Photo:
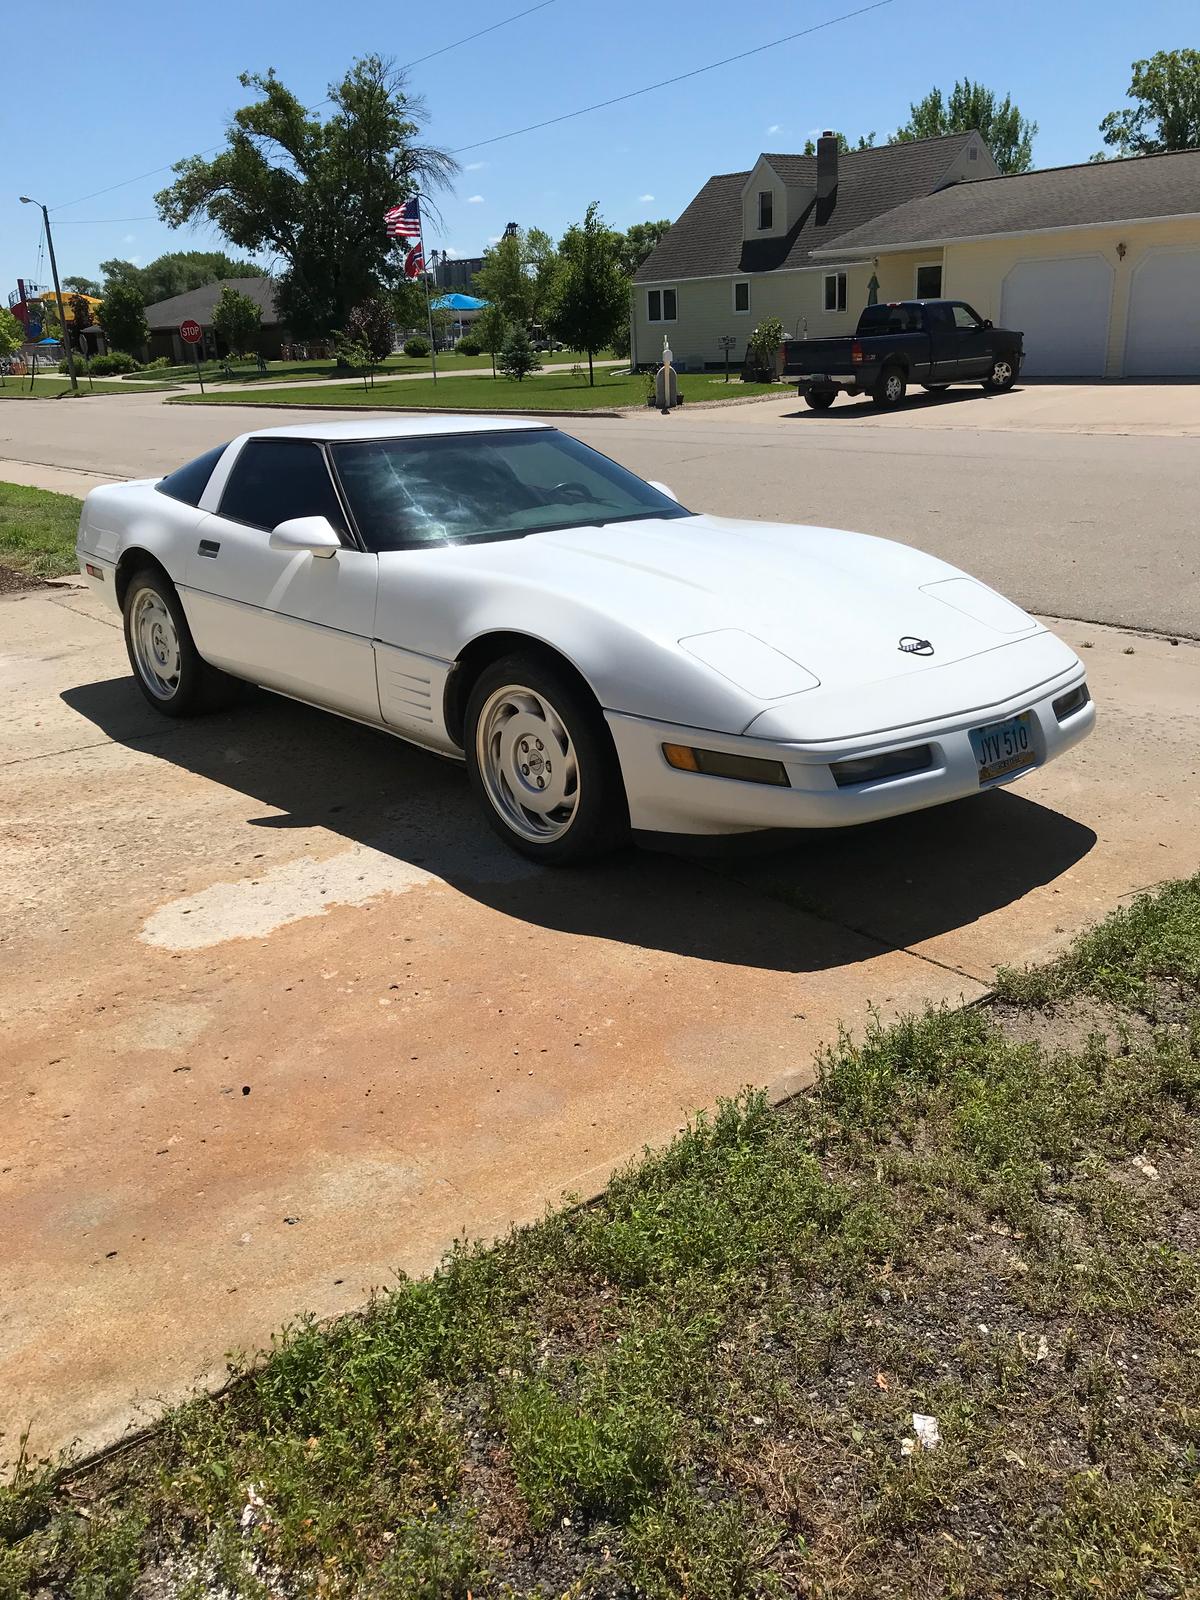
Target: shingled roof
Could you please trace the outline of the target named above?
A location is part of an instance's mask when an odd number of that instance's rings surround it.
[[[829,200],[813,202],[786,235],[774,239],[742,239],[742,191],[752,169],[716,176],[709,180],[636,273],[636,281],[645,282],[763,272],[807,264],[812,251],[831,242],[903,201],[930,194],[965,146],[978,135],[966,133],[849,152],[839,157],[838,186]],[[766,158],[785,185],[816,187],[816,156],[768,154]]]
[[[278,325],[279,318],[274,299],[274,280],[268,276],[251,276],[207,284],[146,307],[146,319],[151,331],[173,330],[184,320],[195,320],[203,326],[211,324],[213,312],[222,290],[227,286],[253,299],[261,308],[263,325]]]
[[[904,203],[839,236],[836,250],[856,254],[942,243],[957,239],[1031,232],[1038,230],[1200,214],[1200,149],[1042,170],[1021,174],[973,180]]]

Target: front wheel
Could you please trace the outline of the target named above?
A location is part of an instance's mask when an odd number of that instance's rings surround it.
[[[624,787],[611,737],[597,707],[566,671],[531,653],[502,658],[484,671],[472,689],[467,706],[465,740],[468,774],[493,829],[514,849],[533,860],[555,865],[576,864],[609,852],[628,840],[629,820]]]
[[[160,569],[147,566],[139,568],[129,580],[123,601],[124,633],[128,656],[139,687],[149,703],[166,716],[183,717],[217,709],[235,699],[242,685],[205,662],[197,651],[174,586]]]
[[[876,406],[892,409],[899,406],[904,400],[907,386],[905,376],[899,368],[893,366],[883,373],[878,384],[872,392],[872,399]]]
[[[836,396],[836,391],[830,390],[811,390],[805,392],[804,397],[808,406],[813,409],[821,411],[828,410],[834,403]]]
[[[1017,373],[1016,363],[1012,358],[1005,356],[995,358],[991,371],[983,384],[984,388],[992,392],[1001,392],[1011,389],[1016,381]]]

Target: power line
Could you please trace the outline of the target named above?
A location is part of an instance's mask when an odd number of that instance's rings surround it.
[[[889,5],[894,0],[875,0],[873,3],[715,62],[656,82],[650,85],[520,128],[455,148],[450,154],[457,155],[570,120],[597,110],[613,106],[740,61]]]
[[[403,72],[482,37],[556,3],[558,0],[538,0],[538,3],[401,66],[399,70]],[[112,192],[118,189],[173,170],[176,163],[172,162],[51,208],[57,211]],[[310,114],[331,101],[327,96],[305,109],[306,114]],[[223,147],[220,143],[197,153],[202,156],[209,155]],[[152,219],[127,219],[132,220],[156,220]]]
[[[60,226],[77,225],[97,225],[153,221],[159,220],[156,215],[147,216],[97,219],[58,219],[56,225]]]

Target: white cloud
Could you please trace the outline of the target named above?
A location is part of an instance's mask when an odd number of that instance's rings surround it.
[[[480,204],[484,203],[484,197],[480,194],[475,194],[467,198],[466,204]]]
[[[500,235],[494,235],[492,236],[488,236],[488,244],[495,245],[501,242],[502,236]]]
[[[456,259],[460,257],[461,253],[456,247],[448,246],[442,250],[443,257],[452,259]]]
[[[776,123],[769,126],[766,130],[768,134],[775,134],[782,131],[782,125]]]
[[[654,201],[655,197],[652,193],[646,193],[639,196],[639,202],[644,203],[649,203]]]
[[[486,161],[476,161],[465,165],[464,171],[471,172],[483,170],[487,168],[488,164]]]

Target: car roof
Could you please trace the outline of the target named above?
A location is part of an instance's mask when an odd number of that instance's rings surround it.
[[[436,436],[459,433],[470,434],[495,431],[524,431],[531,428],[550,429],[552,425],[534,419],[460,414],[329,421],[312,421],[247,432],[242,438],[295,438],[328,441]]]

